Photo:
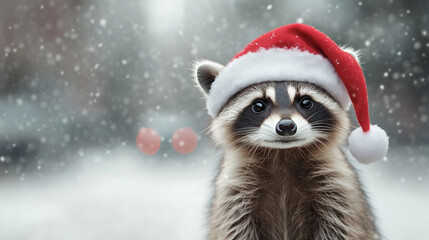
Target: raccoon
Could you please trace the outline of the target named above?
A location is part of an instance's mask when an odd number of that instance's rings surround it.
[[[208,239],[268,239],[272,240],[283,239],[379,239],[380,235],[375,223],[375,219],[356,172],[347,159],[343,148],[348,137],[351,153],[359,162],[368,163],[379,159],[387,153],[387,134],[379,126],[369,124],[365,81],[355,56],[340,48],[327,37],[310,26],[294,24],[276,29],[253,41],[226,66],[210,61],[199,62],[195,67],[195,77],[198,85],[207,98],[207,107],[212,118],[209,124],[208,132],[214,143],[223,153],[218,173],[214,182],[214,195],[211,202],[208,223]],[[350,99],[354,106],[361,128],[355,129],[349,137],[350,121],[347,111]],[[297,50],[296,45],[308,48]]]
[[[341,149],[348,135],[350,122],[345,110],[323,90],[311,84],[299,82],[267,82],[248,87],[231,98],[218,115],[209,124],[209,133],[216,146],[220,147],[224,152],[215,184],[215,192],[211,205],[209,225],[209,239],[377,239],[378,233],[374,223],[374,218],[356,173],[345,157]]]

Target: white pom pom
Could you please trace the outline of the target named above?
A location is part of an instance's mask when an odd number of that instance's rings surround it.
[[[370,131],[364,133],[361,127],[356,129],[350,134],[349,139],[349,143],[350,151],[357,160],[362,163],[367,164],[383,159],[387,153],[388,147],[388,137],[385,131],[376,125],[370,125]]]

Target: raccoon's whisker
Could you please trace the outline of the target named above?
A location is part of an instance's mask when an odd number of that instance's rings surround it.
[[[317,141],[316,142],[324,147],[328,147],[328,144],[324,142],[321,141],[321,139]],[[324,139],[328,140],[330,139],[326,138]]]
[[[245,127],[235,130],[235,132],[240,132],[253,131],[258,130],[258,127]]]
[[[326,118],[328,119],[320,120],[312,122],[311,123],[312,126],[320,126],[320,125],[324,126],[328,126],[327,123],[328,125],[327,121],[333,120],[335,119]],[[332,126],[331,127],[332,129]]]
[[[326,126],[325,123],[326,120],[324,119],[325,120],[319,120],[315,121],[310,124],[305,125],[300,129],[302,130],[306,130],[309,128],[310,128],[315,131],[322,133],[323,133],[323,131],[327,132],[332,131],[332,127]],[[344,134],[348,133],[348,129],[342,128],[344,127],[340,127],[336,128],[336,131]],[[330,120],[329,117],[327,120]]]
[[[313,126],[312,129],[316,131],[323,131],[327,132],[332,131],[332,127],[317,125],[315,126]],[[347,134],[348,132],[348,130],[343,128],[339,128],[334,130],[337,132],[341,132],[339,133]]]
[[[255,137],[255,136],[254,132],[248,132],[248,134],[246,134],[242,132],[238,133],[236,133],[236,136],[239,137],[232,142],[232,143],[241,142],[239,141],[244,141],[251,142],[251,139]]]
[[[238,149],[242,149],[247,148],[247,150],[250,146],[250,151],[254,151],[253,150],[254,145],[250,139],[247,138],[250,136],[246,135],[237,139],[230,144],[234,145],[238,147]]]
[[[320,110],[319,110],[315,112],[306,119],[309,120],[313,117],[317,115],[319,113],[325,110],[322,109]]]
[[[203,133],[207,133],[210,129],[210,126],[207,127],[202,130],[198,132],[195,133],[198,135],[199,135]]]
[[[315,141],[315,144],[318,148],[320,151],[322,148],[326,148],[328,146],[326,144],[320,141]],[[321,148],[320,146],[321,144]]]
[[[273,132],[269,130],[264,128],[252,127],[245,127],[231,132],[234,134],[240,135],[248,133],[254,133],[254,132],[259,130],[264,132],[268,134],[270,136],[268,137],[274,138],[278,136],[273,133]],[[266,126],[268,126],[267,124]]]
[[[257,130],[259,129],[256,127],[243,127],[245,128],[241,128],[237,130],[233,130],[232,133],[237,134],[242,133],[240,134],[245,133],[253,133]]]
[[[317,123],[330,121],[335,120],[334,118],[326,117],[326,118],[319,120],[317,120],[313,122],[310,123],[314,124]]]
[[[267,133],[272,136],[278,136],[273,132],[275,131],[271,131],[267,129],[263,128],[260,129],[264,131]]]
[[[242,137],[241,137],[232,142],[231,144],[234,145],[237,143],[243,143],[248,144],[251,142],[247,139],[245,138],[249,137],[247,135]]]
[[[319,145],[317,141],[315,141],[314,144],[321,152],[322,150]]]
[[[277,137],[277,135],[273,132],[275,131],[271,131],[265,128],[263,128],[261,127],[260,129],[268,133],[270,133],[268,134],[272,136],[270,137]],[[264,123],[260,126],[267,126],[265,127],[270,128],[272,127],[267,124]]]

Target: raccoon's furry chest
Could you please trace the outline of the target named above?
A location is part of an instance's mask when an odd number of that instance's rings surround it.
[[[346,239],[350,236],[355,238],[348,239],[374,239],[377,235],[370,210],[360,189],[360,185],[354,172],[338,148],[319,154],[318,159],[311,155],[304,158],[298,154],[285,154],[280,151],[268,153],[264,151],[247,154],[242,151],[228,151],[224,156],[220,171],[215,182],[216,190],[211,209],[210,225],[212,226],[210,239]],[[330,232],[327,228],[336,228]]]
[[[310,177],[316,172],[322,170],[322,166],[312,166],[311,168],[303,160],[285,156],[278,156],[275,158],[265,159],[265,163],[260,167],[259,172],[253,172],[260,180],[258,184],[259,193],[258,202],[255,208],[255,215],[259,222],[260,232],[259,239],[288,239],[289,234],[305,238],[309,237],[309,232],[298,231],[301,229],[309,229],[314,223],[316,215],[313,204],[313,199],[317,193],[316,189],[319,184],[323,184],[322,182],[318,183],[319,179]]]

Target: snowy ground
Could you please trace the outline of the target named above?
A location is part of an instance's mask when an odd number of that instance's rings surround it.
[[[204,223],[206,207],[210,196],[210,186],[215,166],[215,154],[204,154],[213,159],[206,162],[200,161],[201,155],[189,155],[196,160],[187,160],[185,165],[174,161],[164,161],[159,165],[152,161],[143,161],[144,156],[138,157],[123,150],[118,150],[109,155],[113,159],[96,164],[89,161],[81,163],[77,168],[50,178],[35,181],[3,180],[0,184],[0,239],[5,240],[44,239],[78,240],[95,239],[204,239]],[[386,239],[396,240],[411,239],[417,240],[429,235],[429,229],[426,225],[429,221],[429,193],[428,182],[424,177],[411,174],[402,176],[401,170],[385,172],[386,165],[397,163],[391,152],[389,161],[374,164],[370,166],[359,166],[362,178],[365,183]],[[400,149],[392,152],[402,158],[405,149]]]

